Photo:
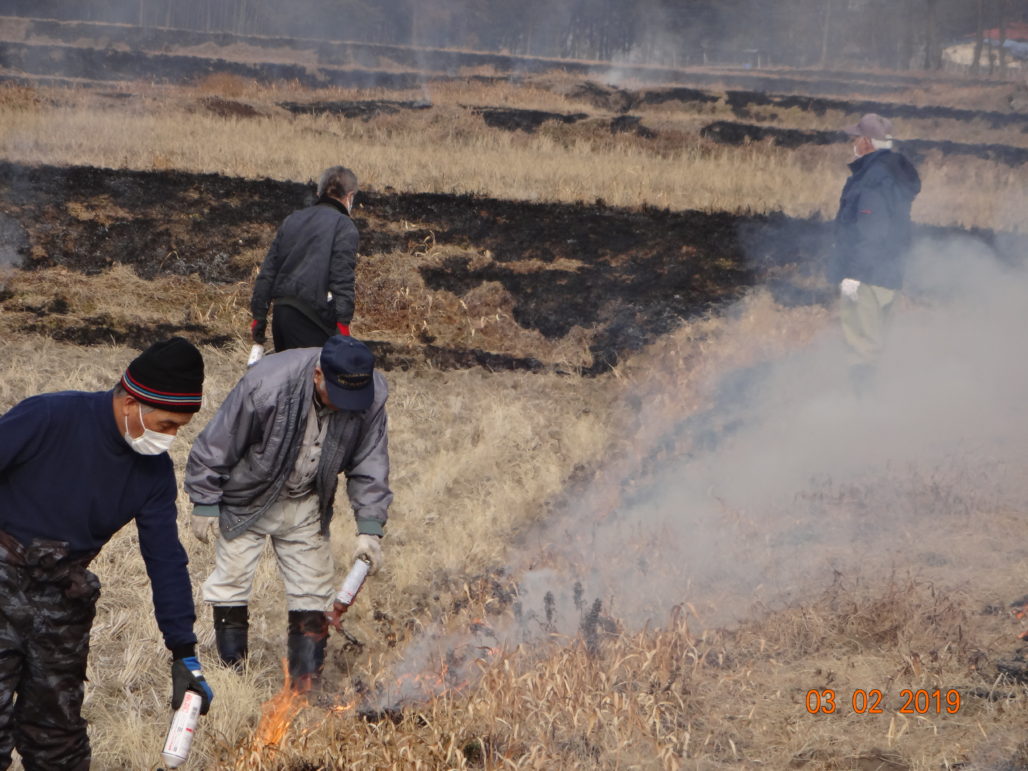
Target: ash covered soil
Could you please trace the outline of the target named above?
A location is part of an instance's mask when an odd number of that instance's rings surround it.
[[[592,371],[603,371],[626,352],[642,346],[686,318],[730,301],[777,266],[809,261],[818,254],[825,229],[822,223],[793,221],[783,217],[619,209],[602,204],[531,203],[441,194],[362,192],[354,217],[362,235],[360,260],[407,260],[429,291],[463,297],[486,284],[499,285],[509,298],[514,323],[552,340],[566,336],[575,326],[592,329]],[[121,263],[146,280],[172,275],[195,276],[207,283],[249,282],[281,219],[314,198],[310,185],[178,172],[143,172],[1,164],[0,207],[23,271],[58,268],[95,276]],[[446,367],[474,365],[536,369],[544,364],[529,357],[506,357],[483,351],[441,351],[430,334],[419,341],[436,363]],[[745,243],[764,240],[753,233],[789,226],[797,230],[796,249],[765,249],[757,261],[747,258]],[[64,328],[60,334],[76,342],[137,342],[144,330],[121,336],[107,327],[97,340],[88,325],[82,329]],[[34,306],[36,317],[63,310],[59,301]],[[216,344],[218,335],[200,325],[188,331]],[[9,311],[21,308],[17,294],[8,294],[2,307]],[[397,351],[396,363],[402,365],[413,352]]]
[[[507,310],[514,324],[544,341],[559,341],[586,329],[590,360],[579,369],[587,374],[599,374],[686,319],[729,303],[754,284],[765,283],[785,305],[826,302],[832,295],[818,280],[831,231],[827,223],[783,216],[617,208],[603,204],[534,203],[459,195],[361,191],[354,217],[361,234],[361,263],[381,267],[358,287],[358,295],[382,297],[378,281],[384,266],[401,265],[408,271],[392,278],[398,293],[415,285],[438,298],[466,300],[492,290],[483,313]],[[12,260],[27,272],[61,269],[79,275],[98,275],[118,265],[128,266],[143,280],[188,275],[208,285],[239,285],[237,301],[245,310],[250,281],[282,218],[314,200],[310,184],[175,172],[147,172],[78,167],[30,166],[0,163],[0,211]],[[208,344],[227,345],[235,338],[200,317],[165,327],[103,319],[74,320],[56,283],[51,296],[27,305],[15,290],[0,292],[0,309],[27,317],[20,328],[83,344],[113,341],[143,346],[148,338],[178,329]],[[384,366],[408,367],[426,359],[436,366],[539,370],[554,364],[536,352],[511,352],[439,339],[441,330],[422,330],[411,343],[396,343],[409,334],[409,319],[393,320],[384,308],[371,307],[368,315],[385,339],[378,345]],[[977,237],[994,242],[993,233],[978,233]],[[41,326],[41,317],[61,317]]]

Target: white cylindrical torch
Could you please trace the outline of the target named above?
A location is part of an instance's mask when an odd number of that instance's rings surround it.
[[[202,697],[194,691],[185,691],[181,706],[174,714],[162,753],[162,759],[169,768],[177,768],[186,762],[189,754],[202,704]]]
[[[351,605],[362,586],[368,574],[370,567],[370,562],[362,557],[359,557],[354,563],[335,598],[337,602],[347,607]]]
[[[252,346],[247,363],[247,369],[253,366],[264,357],[265,350],[263,344],[256,343]]]
[[[342,585],[334,600],[332,610],[326,614],[330,624],[338,630],[340,627],[341,617],[353,603],[367,576],[371,565],[365,557],[360,557],[355,560],[354,564],[344,580]]]

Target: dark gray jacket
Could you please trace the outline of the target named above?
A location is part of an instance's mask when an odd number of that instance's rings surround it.
[[[252,319],[266,320],[272,301],[284,301],[298,308],[331,334],[337,323],[348,325],[354,313],[355,283],[355,267],[359,238],[357,230],[342,204],[331,199],[323,199],[315,205],[293,213],[283,221],[265,258],[255,283],[251,300]],[[327,300],[331,291],[332,301]]]
[[[298,457],[314,392],[313,375],[321,349],[292,349],[268,356],[248,370],[192,445],[186,467],[185,490],[194,504],[220,505],[220,530],[229,540],[243,533],[278,500]],[[348,494],[360,533],[382,535],[392,497],[388,481],[389,470],[386,409],[387,385],[378,371],[374,372],[375,394],[373,405],[363,412],[332,411],[315,480],[323,534],[328,532],[339,473],[346,472]]]
[[[910,205],[922,187],[917,171],[905,157],[884,148],[865,155],[849,164],[851,175],[844,186],[835,223],[835,252],[829,271],[829,280],[836,284],[845,278],[892,289],[900,289],[903,283],[904,263],[911,241]]]

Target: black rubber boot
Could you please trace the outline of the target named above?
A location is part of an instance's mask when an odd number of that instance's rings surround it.
[[[213,606],[216,644],[219,656],[224,664],[238,668],[242,667],[242,660],[248,655],[248,605],[239,606]]]
[[[308,691],[319,681],[324,662],[328,636],[328,621],[323,611],[298,610],[288,612],[288,662],[290,679],[293,689],[302,692]]]

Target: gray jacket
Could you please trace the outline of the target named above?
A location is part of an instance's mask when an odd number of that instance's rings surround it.
[[[193,444],[186,465],[185,490],[194,504],[220,505],[220,531],[229,540],[248,530],[279,498],[299,455],[314,390],[313,374],[320,357],[320,348],[289,349],[266,357],[246,372]],[[373,405],[363,412],[337,411],[331,413],[315,482],[323,534],[328,532],[339,473],[346,472],[348,494],[360,533],[382,535],[392,497],[388,481],[389,470],[386,409],[387,389],[385,380],[377,370],[374,374],[375,394]]]
[[[337,323],[350,324],[354,312],[355,290],[355,266],[359,239],[357,230],[342,204],[331,199],[323,199],[315,205],[292,213],[283,221],[267,254],[255,282],[251,302],[252,319],[265,320],[273,300],[285,301],[299,308],[330,333],[334,333]]]

